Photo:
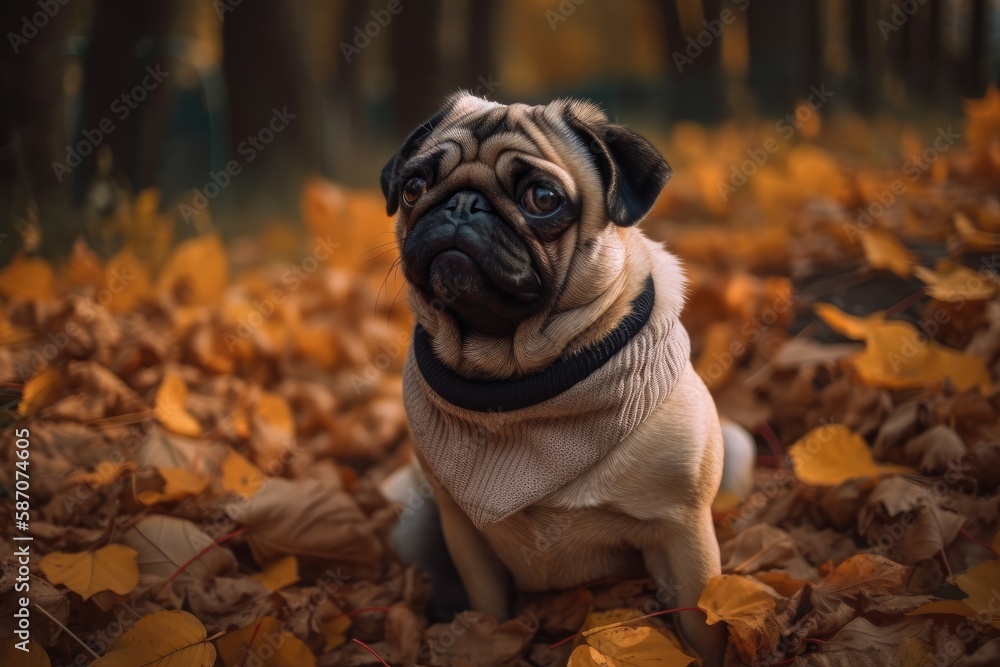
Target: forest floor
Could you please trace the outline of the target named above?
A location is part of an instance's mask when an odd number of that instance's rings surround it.
[[[29,254],[0,269],[0,500],[3,534],[34,538],[0,544],[0,614],[30,620],[30,654],[20,652],[15,627],[0,634],[0,663],[7,665],[445,666],[690,664],[671,631],[672,615],[646,581],[616,582],[532,597],[505,623],[468,611],[449,623],[429,623],[426,611],[434,582],[393,555],[388,532],[406,509],[386,501],[377,485],[410,456],[399,378],[411,324],[382,198],[316,181],[303,192],[303,225],[273,224],[258,235],[225,245],[210,231],[174,245],[172,219],[157,212],[156,192],[141,192],[116,221],[126,240],[120,253],[103,261],[82,242],[59,267]],[[643,227],[683,259],[692,282],[684,318],[693,339],[693,363],[715,395],[721,413],[754,434],[759,448],[753,489],[720,497],[715,508],[724,574],[711,583],[698,606],[730,630],[727,665],[1000,665],[1000,282],[1000,93],[993,92],[968,106],[966,121],[928,135],[890,123],[844,119],[824,128],[816,115],[787,128],[765,122],[714,129],[681,124],[661,143],[677,174]]]

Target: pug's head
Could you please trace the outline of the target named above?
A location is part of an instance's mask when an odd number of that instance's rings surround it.
[[[390,215],[397,214],[396,235],[414,316],[431,338],[436,356],[454,370],[469,377],[502,378],[533,373],[573,348],[596,342],[622,318],[649,274],[645,249],[634,226],[648,213],[672,172],[666,161],[648,141],[623,126],[611,122],[594,104],[577,100],[558,100],[544,106],[503,105],[462,93],[450,97],[440,111],[413,132],[381,172],[381,185]]]

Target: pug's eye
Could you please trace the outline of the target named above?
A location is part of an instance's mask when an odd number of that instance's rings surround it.
[[[411,177],[404,185],[402,193],[403,199],[408,206],[413,206],[417,201],[427,190],[427,183],[422,177]]]
[[[528,188],[524,193],[522,197],[521,206],[526,213],[536,216],[544,216],[556,210],[562,203],[562,196],[552,188],[542,185],[535,185]]]

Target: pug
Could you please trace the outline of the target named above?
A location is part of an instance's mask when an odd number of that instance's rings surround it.
[[[719,550],[710,509],[722,475],[723,443],[718,414],[711,396],[689,362],[690,342],[679,318],[684,303],[686,279],[678,260],[637,228],[671,176],[671,168],[654,146],[585,100],[561,99],[545,105],[501,104],[459,92],[408,137],[380,174],[388,215],[396,215],[395,232],[416,324],[404,368],[404,401],[418,459],[434,490],[446,543],[473,608],[502,619],[510,615],[513,592],[572,588],[612,577],[653,577],[663,607],[694,607],[707,581],[720,572]],[[677,613],[681,634],[708,664],[721,664],[726,642],[723,627],[707,625],[700,610]]]

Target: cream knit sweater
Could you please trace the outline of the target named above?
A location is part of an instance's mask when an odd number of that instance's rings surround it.
[[[633,304],[632,312],[601,344],[557,362],[534,376],[501,382],[472,382],[455,374],[434,358],[427,335],[418,324],[404,367],[404,402],[416,445],[432,470],[426,471],[443,485],[480,530],[508,517],[571,482],[631,434],[671,392],[688,363],[691,343],[683,326],[655,297],[653,278]]]

